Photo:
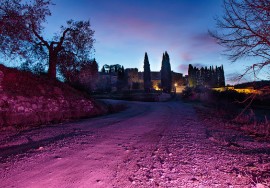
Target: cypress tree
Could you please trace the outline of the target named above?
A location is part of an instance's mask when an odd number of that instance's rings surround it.
[[[167,92],[170,93],[172,88],[172,75],[170,61],[169,55],[168,54],[166,50],[165,54],[166,60],[166,68],[168,76],[167,87]]]
[[[215,66],[210,66],[208,69],[207,67],[199,69],[197,67],[193,67],[190,63],[189,65],[188,72],[188,81],[189,87],[195,87],[200,85],[204,86],[213,87],[224,87],[225,85],[225,81],[223,65],[219,67]]]
[[[146,92],[149,92],[151,89],[151,75],[150,66],[147,53],[145,51],[144,64],[144,75],[143,73],[144,81],[144,88]]]
[[[188,70],[188,83],[189,87],[192,87],[193,83],[192,85],[192,73],[193,67],[190,63],[189,65]]]
[[[104,65],[101,70],[102,73],[105,73],[105,70]]]
[[[172,76],[170,63],[170,59],[168,54],[166,50],[165,54],[163,54],[162,62],[161,73],[161,85],[164,92],[169,93],[171,92],[172,84]]]
[[[220,81],[220,85],[221,87],[225,87],[225,78],[223,65],[221,66],[221,70],[220,77],[221,75]]]
[[[160,70],[161,74],[161,85],[162,91],[165,86],[165,81],[166,83],[165,78],[165,56],[163,52],[161,67],[161,72]]]

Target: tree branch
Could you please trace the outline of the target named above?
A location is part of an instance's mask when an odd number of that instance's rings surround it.
[[[65,37],[67,33],[68,32],[72,30],[70,28],[66,28],[63,33],[57,45],[56,49],[59,51],[61,50],[63,43],[65,39]]]
[[[47,41],[43,40],[45,39],[37,33],[32,23],[31,26],[31,27],[34,34],[49,50],[50,47]]]

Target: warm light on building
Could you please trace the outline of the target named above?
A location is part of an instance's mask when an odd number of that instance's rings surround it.
[[[154,90],[158,90],[158,91],[162,89],[160,87],[159,89],[160,81],[158,80],[152,80],[153,88]]]
[[[262,91],[254,89],[253,87],[241,88],[235,88],[232,86],[228,86],[226,87],[212,88],[213,90],[221,92],[224,91],[229,90],[233,90],[239,93],[252,94],[262,94]]]

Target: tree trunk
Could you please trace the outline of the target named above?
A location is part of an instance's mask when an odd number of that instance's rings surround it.
[[[48,74],[49,78],[54,79],[56,79],[56,70],[57,58],[57,54],[54,49],[50,49],[49,52],[49,63]]]

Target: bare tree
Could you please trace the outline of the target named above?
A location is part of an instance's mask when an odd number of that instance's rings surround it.
[[[80,21],[76,22],[72,20],[68,21],[66,26],[61,26],[61,33],[55,35],[52,40],[46,40],[44,36],[42,24],[46,21],[46,17],[51,15],[49,7],[52,3],[51,0],[1,0],[0,5],[0,49],[1,53],[8,57],[18,58],[19,56],[26,59],[28,62],[47,60],[48,66],[48,74],[50,78],[55,79],[56,77],[56,68],[59,63],[68,63],[66,62],[60,62],[66,58],[60,58],[60,56],[71,57],[76,61],[75,63],[89,59],[90,52],[94,41],[93,38],[94,31],[91,30],[89,21]]]
[[[210,33],[217,41],[221,46],[225,47],[226,51],[225,52],[228,56],[231,61],[234,62],[239,59],[247,57],[256,58],[257,62],[253,64],[248,66],[246,70],[240,77],[241,78],[248,73],[253,73],[256,78],[261,69],[265,67],[270,64],[270,0],[224,0],[224,12],[223,17],[216,19],[217,25],[217,31],[210,31]]]

